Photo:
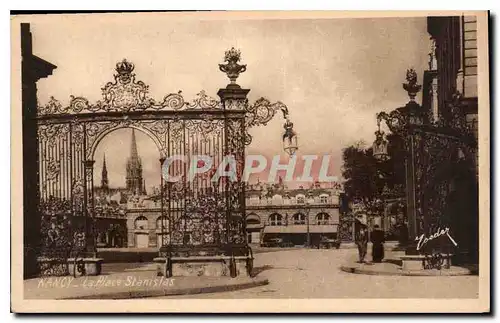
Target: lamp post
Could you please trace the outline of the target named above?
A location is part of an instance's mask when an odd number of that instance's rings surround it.
[[[383,112],[377,113],[377,120],[379,128],[376,133],[376,139],[373,145],[374,149],[374,157],[380,160],[385,160],[389,157],[387,151],[387,142],[383,137],[384,133],[380,131],[380,123],[383,119],[391,131],[404,139],[405,143],[405,159],[406,197],[408,221],[408,228],[409,240],[412,242],[405,252],[411,254],[417,253],[415,246],[415,239],[421,231],[420,219],[417,219],[416,200],[415,174],[416,170],[415,159],[415,143],[414,132],[416,127],[424,125],[429,122],[428,111],[416,102],[415,97],[422,87],[417,82],[417,73],[412,69],[408,69],[406,75],[406,83],[403,83],[403,87],[408,93],[410,99],[408,103],[403,107],[398,108],[390,113]]]
[[[307,247],[310,247],[311,245],[310,232],[310,217],[311,207],[314,202],[313,195],[311,190],[308,190],[306,198],[306,202],[307,212],[306,218],[307,236]]]

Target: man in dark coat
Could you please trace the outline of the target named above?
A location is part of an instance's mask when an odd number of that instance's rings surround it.
[[[380,229],[378,225],[375,225],[373,231],[371,235],[372,249],[372,262],[376,263],[380,263],[384,257],[384,247],[383,243],[385,242],[385,233],[381,230]]]
[[[356,236],[356,244],[358,248],[359,262],[360,263],[364,263],[364,259],[366,255],[367,251],[367,246],[368,240],[367,229],[363,226],[361,226]]]

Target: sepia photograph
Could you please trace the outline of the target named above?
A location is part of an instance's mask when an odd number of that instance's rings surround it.
[[[169,12],[11,15],[12,113],[11,302],[13,312],[268,312],[488,312],[490,308],[490,216],[488,11],[417,12],[252,12]]]

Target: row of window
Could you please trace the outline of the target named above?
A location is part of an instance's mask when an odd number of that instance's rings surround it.
[[[281,226],[286,224],[286,218],[280,214],[274,213],[269,216],[269,225],[274,226]],[[138,216],[134,222],[135,229],[141,229],[143,230],[148,229],[148,219],[144,216]],[[331,219],[329,214],[325,213],[319,213],[315,218],[314,222],[318,225],[324,225],[329,224]],[[298,225],[304,225],[307,223],[306,219],[306,215],[299,213],[295,213],[291,218],[291,224]],[[164,215],[163,217],[159,216],[156,221],[156,228],[161,230],[163,220],[165,227],[168,227],[168,220]],[[253,224],[254,221],[250,220],[249,219],[248,223]]]
[[[274,226],[281,226],[286,224],[286,218],[279,214],[271,214],[269,217],[269,225]],[[329,224],[330,220],[330,215],[326,213],[319,213],[316,217],[314,222],[318,225],[325,225]],[[295,225],[306,225],[306,215],[299,213],[293,215],[291,219],[291,223]]]
[[[141,229],[143,230],[148,229],[148,219],[144,216],[138,216],[134,222],[134,225],[135,229]],[[156,228],[161,229],[162,225],[162,220],[164,221],[165,225],[165,227],[168,227],[168,221],[166,217],[165,216],[161,217],[161,216],[157,218],[156,223]]]

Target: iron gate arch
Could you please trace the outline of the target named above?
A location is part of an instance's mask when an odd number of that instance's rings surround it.
[[[135,80],[134,65],[125,59],[117,64],[113,82],[109,82],[101,89],[103,99],[91,104],[86,98],[70,96],[69,106],[64,106],[52,96],[46,105],[39,106],[36,119],[39,163],[39,194],[37,198],[42,222],[40,248],[38,261],[42,275],[63,274],[68,271],[67,258],[79,256],[96,257],[95,227],[96,215],[93,173],[95,151],[102,139],[115,130],[126,128],[134,128],[145,133],[153,140],[159,151],[159,168],[161,172],[163,162],[168,156],[201,154],[212,156],[214,165],[219,165],[225,156],[232,155],[237,162],[238,181],[223,180],[215,183],[201,174],[192,181],[183,180],[176,183],[166,183],[161,175],[160,182],[162,253],[190,252],[198,246],[208,247],[215,254],[248,253],[248,245],[246,241],[244,185],[241,181],[241,174],[244,166],[245,148],[252,140],[248,132],[249,127],[267,124],[279,110],[288,112],[287,107],[281,102],[272,103],[263,97],[250,106],[246,97],[249,90],[242,89],[235,82],[234,71],[224,71],[231,77],[231,84],[219,91],[220,101],[210,97],[202,90],[193,101],[186,101],[180,92],[168,94],[159,102],[148,96],[148,87],[144,82]],[[233,48],[226,53],[226,67],[240,61],[240,53]],[[169,171],[187,174],[187,164],[170,167]]]

